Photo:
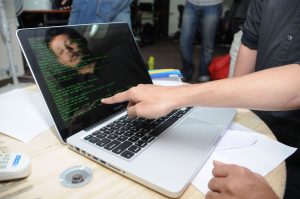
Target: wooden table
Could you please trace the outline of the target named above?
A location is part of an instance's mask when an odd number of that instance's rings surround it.
[[[32,172],[30,176],[24,179],[4,182],[0,182],[0,198],[40,199],[49,198],[76,198],[93,199],[110,198],[151,199],[160,199],[166,197],[150,189],[116,173],[72,151],[60,143],[53,133],[55,129],[51,129],[43,133],[33,139],[28,143],[23,143],[0,133],[0,150],[7,148],[9,151],[24,152],[32,158]],[[82,165],[87,166],[93,170],[93,180],[88,184],[80,188],[66,188],[61,185],[59,181],[59,176],[65,169],[77,165]],[[242,109],[238,111],[235,121],[267,136],[275,139],[272,133],[264,123],[250,111]],[[283,162],[276,168],[266,176],[267,180],[278,195],[282,198],[284,193],[286,176],[285,163]],[[205,196],[192,185],[190,185],[181,198],[186,199],[200,199]]]

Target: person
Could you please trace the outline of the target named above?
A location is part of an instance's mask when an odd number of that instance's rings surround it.
[[[284,110],[291,110],[300,108],[300,97],[299,93],[300,89],[300,64],[292,64],[273,68],[249,74],[244,76],[213,81],[205,83],[195,84],[189,84],[176,87],[167,87],[152,85],[144,85],[142,84],[108,98],[102,99],[101,103],[110,104],[128,101],[128,106],[127,110],[129,117],[136,117],[155,118],[163,116],[174,110],[182,107],[193,106],[222,107],[230,107],[245,108],[255,110],[275,111]],[[253,199],[279,199],[272,189],[262,177],[245,168],[235,165],[230,165],[214,162],[214,166],[213,174],[214,176],[209,183],[210,192],[206,195],[206,199],[222,199],[226,198]]]
[[[251,0],[234,0],[230,10],[229,24],[229,28],[232,34],[234,35],[232,43],[230,49],[230,67],[228,77],[232,77],[234,72],[235,64],[237,56],[241,42],[242,33],[243,25],[247,15],[247,11]]]
[[[191,80],[195,71],[195,68],[193,60],[193,45],[196,32],[199,29],[202,34],[202,38],[201,42],[202,46],[200,54],[201,56],[200,60],[199,69],[200,76],[198,77],[198,81],[203,82],[210,80],[209,74],[208,67],[211,61],[214,50],[216,33],[219,23],[221,15],[222,10],[222,6],[223,0],[187,0],[185,4],[182,22],[180,40],[180,48],[182,63],[182,67],[181,72],[186,82],[187,81]]]
[[[212,172],[214,177],[209,181],[208,187],[212,190],[207,193],[205,199],[228,199],[232,198],[245,199],[279,199],[279,198],[266,181],[263,177],[250,171],[249,169],[235,165],[231,164],[225,164],[218,161],[213,161],[214,168]]]
[[[107,116],[116,107],[108,106],[102,106],[100,99],[104,96],[108,96],[119,91],[124,84],[133,86],[146,78],[143,70],[140,66],[144,62],[137,63],[135,56],[139,53],[137,49],[130,47],[132,46],[125,42],[129,42],[128,33],[126,28],[116,32],[108,26],[102,26],[101,31],[94,33],[93,37],[89,36],[83,37],[85,31],[82,27],[78,29],[69,27],[51,28],[46,32],[46,37],[45,41],[58,64],[54,65],[50,68],[52,76],[49,81],[55,81],[58,89],[54,92],[60,93],[60,95],[52,95],[59,98],[54,99],[61,109],[61,114],[64,115],[64,121],[72,133],[86,126],[98,122],[100,118]],[[131,79],[125,82],[124,81],[123,75],[141,77],[141,79]],[[93,43],[94,40],[99,41],[95,44],[93,52],[90,48],[89,42]],[[99,35],[103,39],[99,40]],[[59,96],[64,96],[62,100]],[[118,24],[123,27],[124,24]],[[81,96],[79,100],[77,96]],[[103,32],[107,33],[104,36]]]
[[[124,22],[128,23],[129,27],[131,27],[131,18],[130,14],[131,12],[130,7],[132,0],[91,0],[87,1],[77,0],[72,0],[71,11],[68,23],[71,25],[76,24],[99,23],[110,22]],[[62,0],[61,3],[62,6],[68,3],[71,0]]]
[[[270,0],[252,0],[250,4],[247,16],[243,28],[243,34],[235,68],[234,76],[239,76],[266,69],[282,65],[291,64],[299,61],[300,51],[300,39],[299,35],[300,25],[300,1],[294,0],[290,1]],[[291,146],[300,148],[300,136],[299,132],[300,124],[300,109],[289,111],[254,111],[269,127],[279,141]],[[287,174],[287,180],[284,198],[300,198],[300,186],[299,182],[300,174],[300,152],[298,150],[286,160]],[[281,83],[281,77],[277,80]]]

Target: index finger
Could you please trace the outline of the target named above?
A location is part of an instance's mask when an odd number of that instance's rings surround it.
[[[127,91],[123,91],[125,92],[118,93],[110,97],[101,99],[101,102],[105,104],[109,104],[120,103],[125,101],[129,101],[128,93]]]
[[[213,176],[218,177],[224,177],[228,176],[229,172],[233,169],[232,166],[233,165],[228,164],[224,164],[224,163],[217,161],[213,161],[214,167],[212,172]]]
[[[61,5],[65,5],[69,0],[62,0],[61,3]]]

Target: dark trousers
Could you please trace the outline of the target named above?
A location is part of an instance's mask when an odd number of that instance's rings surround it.
[[[281,118],[277,118],[270,115],[266,112],[254,111],[268,126],[272,131],[276,137],[278,141],[287,145],[298,148],[300,147],[300,126],[299,122],[287,120]],[[300,199],[300,153],[299,148],[296,152],[286,159],[286,168],[287,172],[286,187],[285,192],[284,199]]]

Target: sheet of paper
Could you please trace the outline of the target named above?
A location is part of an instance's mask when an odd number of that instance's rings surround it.
[[[40,93],[38,92],[27,91],[22,89],[15,89],[11,91],[0,95],[0,132],[10,136],[24,142],[27,142],[39,134],[53,126],[52,120]]]
[[[278,166],[279,164],[296,151],[296,148],[290,147],[281,143],[277,141],[272,140],[261,134],[253,132],[249,132],[249,129],[240,125],[235,124],[233,127],[234,130],[229,130],[224,136],[226,147],[223,147],[223,150],[215,150],[203,167],[199,172],[193,181],[192,184],[203,193],[205,194],[209,191],[208,184],[209,180],[212,178],[213,160],[218,160],[222,162],[227,163],[235,164],[246,167],[253,171],[258,173],[264,176]],[[244,147],[236,142],[238,142],[239,138],[243,138]],[[227,142],[232,138],[232,146],[240,146],[238,147],[230,147],[230,143]],[[245,141],[248,137],[250,141]],[[222,141],[218,144],[222,146]],[[252,142],[256,139],[255,143]],[[239,128],[243,130],[237,130]],[[225,151],[224,148],[228,148]]]
[[[240,131],[234,130],[228,130],[226,133],[226,134],[222,139],[218,145],[215,150],[217,151],[221,151],[240,148],[249,147],[257,142],[257,137],[253,135],[250,133],[240,133]]]
[[[181,78],[176,76],[176,77],[159,78],[156,78],[152,79],[153,83],[153,84],[163,86],[177,86],[182,85],[182,83]]]

